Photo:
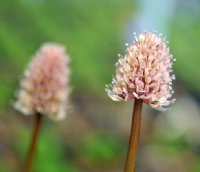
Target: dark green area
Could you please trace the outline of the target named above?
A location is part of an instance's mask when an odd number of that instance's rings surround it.
[[[87,162],[89,164],[93,164],[97,166],[102,166],[111,165],[120,160],[116,158],[123,157],[124,153],[125,153],[123,147],[124,146],[122,141],[118,138],[104,133],[100,134],[101,133],[97,134],[91,134],[81,140],[80,143],[79,149],[80,155],[83,161]]]

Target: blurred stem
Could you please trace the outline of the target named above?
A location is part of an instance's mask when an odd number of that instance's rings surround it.
[[[141,118],[141,114],[142,108],[143,100],[139,99],[136,99],[134,103],[134,107],[133,111],[132,122],[131,130],[129,142],[129,146],[127,156],[125,167],[125,168],[124,172],[135,172],[136,164],[137,152],[139,143],[140,133]]]
[[[42,115],[39,113],[38,113],[34,116],[36,116],[35,121],[35,122],[32,135],[30,146],[27,158],[25,164],[24,172],[30,172],[32,171],[33,163],[35,155],[37,143],[38,143],[38,139],[40,131],[42,120]]]

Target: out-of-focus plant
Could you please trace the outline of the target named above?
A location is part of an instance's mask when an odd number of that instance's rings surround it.
[[[21,83],[21,88],[18,92],[17,96],[17,100],[14,105],[15,108],[25,115],[35,115],[36,117],[29,151],[25,166],[24,172],[31,172],[33,167],[33,162],[39,134],[43,115],[48,115],[51,119],[55,120],[59,120],[64,118],[66,114],[66,110],[68,105],[68,98],[70,89],[68,85],[69,79],[69,70],[68,65],[69,57],[65,54],[65,50],[62,46],[55,44],[44,44],[41,48],[33,58],[26,71],[25,72],[25,76]]]

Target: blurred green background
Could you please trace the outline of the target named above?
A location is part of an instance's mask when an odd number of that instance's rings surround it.
[[[125,49],[125,42],[131,43],[133,39],[133,32],[139,32],[146,29],[150,31],[154,29],[168,37],[171,52],[176,59],[174,70],[177,79],[174,83],[176,103],[171,107],[171,111],[160,113],[145,105],[143,113],[141,144],[138,160],[138,172],[200,172],[200,105],[200,71],[200,2],[196,0],[187,1],[183,0],[140,0],[102,0],[98,1],[94,0],[12,0],[6,1],[0,0],[0,172],[21,172],[28,147],[34,116],[26,117],[13,110],[11,105],[15,97],[15,93],[19,86],[20,79],[31,57],[44,42],[56,42],[64,45],[71,58],[71,68],[72,72],[70,84],[72,88],[71,101],[72,109],[65,120],[58,122],[53,122],[46,117],[42,129],[34,172],[119,172],[123,171],[131,122],[131,117],[133,102],[119,103],[111,101],[104,90],[106,84],[110,83],[115,70],[114,64],[117,60],[117,53],[123,54]]]

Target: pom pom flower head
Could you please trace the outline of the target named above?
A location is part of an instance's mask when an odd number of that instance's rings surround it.
[[[135,39],[132,45],[128,46],[126,52],[124,56],[119,55],[119,59],[116,65],[116,75],[113,79],[112,84],[107,86],[106,90],[110,98],[115,101],[128,100],[135,100],[132,120],[132,124],[126,163],[124,172],[135,172],[136,158],[139,142],[140,130],[141,118],[142,104],[145,103],[149,104],[152,107],[160,110],[164,110],[171,104],[175,101],[172,97],[173,92],[172,85],[172,80],[176,78],[172,74],[172,66],[173,60],[172,56],[169,52],[166,41],[161,35],[154,33],[142,32],[139,36],[135,36]]]
[[[166,41],[161,35],[154,33],[142,32],[137,38],[135,35],[135,42],[131,46],[127,47],[126,53],[123,57],[119,55],[120,57],[116,65],[117,69],[116,72],[116,76],[113,78],[112,85],[107,86],[106,90],[110,98],[116,101],[127,100],[142,99],[144,103],[148,104],[152,107],[161,110],[165,110],[167,106],[173,103],[176,99],[172,99],[173,90],[172,89],[172,80],[175,79],[174,75],[171,75],[172,69],[172,64],[173,60],[172,56],[169,52]]]
[[[15,108],[20,111],[25,115],[29,115],[37,113],[50,115],[49,117],[56,120],[61,119],[65,117],[67,101],[68,101],[69,88],[68,87],[69,69],[67,65],[69,60],[67,55],[65,54],[65,50],[62,46],[55,44],[44,44],[41,48],[36,54],[33,58],[28,68],[25,72],[25,78],[21,82],[21,89],[18,93],[18,99],[15,104]]]

